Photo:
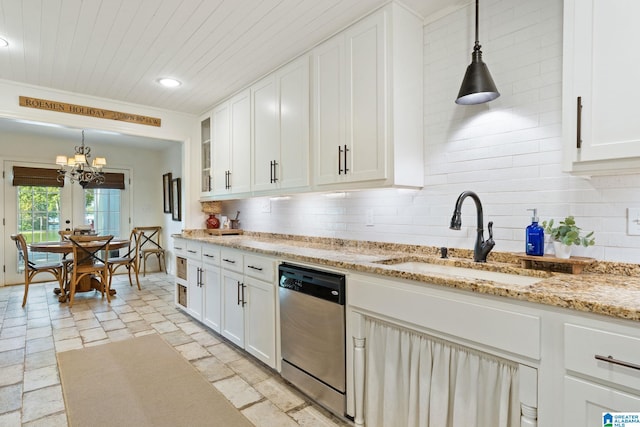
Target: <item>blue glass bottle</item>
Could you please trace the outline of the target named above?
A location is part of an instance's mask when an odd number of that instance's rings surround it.
[[[533,211],[532,223],[526,227],[526,254],[536,256],[544,256],[544,229],[538,223],[537,209],[528,209],[529,211]]]

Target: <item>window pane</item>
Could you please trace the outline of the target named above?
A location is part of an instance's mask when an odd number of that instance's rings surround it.
[[[87,224],[92,224],[96,232],[101,235],[110,234],[116,236],[120,236],[120,219],[121,215],[120,208],[120,204],[121,190],[113,189],[95,188],[97,189],[85,189],[85,219]]]
[[[61,192],[61,187],[17,186],[18,198],[18,204],[17,221],[18,227],[17,232],[23,234],[28,244],[34,242],[58,240]],[[60,258],[59,254],[35,252],[30,254],[30,259],[34,262],[38,263],[43,262],[57,262]],[[23,261],[19,256],[19,271],[23,270]]]

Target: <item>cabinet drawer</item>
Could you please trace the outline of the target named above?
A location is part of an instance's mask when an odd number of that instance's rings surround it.
[[[220,264],[220,249],[218,246],[208,245],[202,245],[202,259],[203,263],[210,265],[219,266]]]
[[[235,250],[227,249],[222,249],[220,256],[220,266],[225,269],[241,273],[243,272],[243,257],[241,252]]]
[[[202,244],[198,242],[188,241],[187,240],[186,249],[186,254],[187,258],[195,260],[200,261],[201,259]]]
[[[186,251],[187,247],[187,241],[183,239],[175,239],[173,248],[175,253],[176,258],[177,257],[186,257],[187,253]]]
[[[270,283],[274,281],[274,261],[268,258],[251,255],[244,255],[244,274]]]
[[[608,331],[571,324],[565,324],[565,366],[567,370],[573,371],[606,381],[640,390],[640,338]],[[597,359],[596,355],[631,364],[636,366],[625,366]]]

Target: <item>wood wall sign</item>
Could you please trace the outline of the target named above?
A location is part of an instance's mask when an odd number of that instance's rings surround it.
[[[153,117],[102,109],[86,106],[72,104],[55,101],[29,97],[19,96],[19,105],[25,107],[73,114],[134,123],[144,125],[159,127],[161,126],[161,119]]]

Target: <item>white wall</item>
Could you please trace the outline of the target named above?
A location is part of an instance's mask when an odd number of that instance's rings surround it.
[[[477,106],[459,106],[454,103],[465,69],[470,62],[474,36],[474,4],[424,26],[425,129],[425,188],[419,191],[387,190],[361,191],[330,197],[323,195],[301,195],[282,200],[257,199],[224,203],[225,210],[229,215],[241,210],[241,226],[247,230],[466,248],[473,247],[475,228],[475,212],[472,200],[464,202],[463,231],[450,231],[448,226],[456,198],[464,190],[476,191],[483,201],[485,222],[494,221],[495,251],[524,252],[524,229],[531,220],[526,209],[537,207],[541,220],[574,215],[585,230],[595,230],[597,247],[576,250],[575,255],[586,255],[605,260],[638,263],[640,259],[640,236],[626,236],[626,207],[640,207],[640,175],[599,177],[589,180],[564,174],[561,169],[562,0],[487,0],[480,4],[480,40],[485,60],[502,96],[491,103]],[[373,211],[374,226],[365,226],[367,211]]]

